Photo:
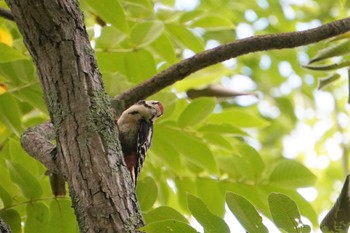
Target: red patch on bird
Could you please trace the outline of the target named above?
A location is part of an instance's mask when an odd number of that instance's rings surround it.
[[[163,105],[159,102],[158,101],[158,105],[161,112],[162,115],[164,111],[164,109]]]

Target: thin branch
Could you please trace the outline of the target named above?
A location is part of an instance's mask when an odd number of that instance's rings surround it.
[[[239,40],[202,52],[180,62],[157,74],[151,78],[115,97],[112,101],[112,105],[115,106],[119,104],[126,108],[141,99],[144,99],[172,84],[183,79],[189,75],[199,70],[223,61],[246,54],[255,52],[278,49],[293,48],[318,42],[331,37],[342,34],[350,30],[350,18],[346,18],[341,20],[336,21],[308,30],[298,32],[294,32],[256,36],[251,37]]]
[[[0,7],[0,17],[2,17],[9,20],[14,21],[14,18],[10,10],[6,10],[6,9]]]
[[[213,84],[201,89],[189,89],[186,93],[188,97],[192,99],[202,97],[216,97],[220,99],[225,99],[232,98],[240,96],[248,96],[246,95],[258,97],[257,93],[249,92],[239,92],[218,84]]]

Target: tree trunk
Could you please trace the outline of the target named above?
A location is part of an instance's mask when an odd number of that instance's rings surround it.
[[[57,159],[50,161],[56,164],[58,173],[64,176],[68,183],[76,215],[81,232],[136,232],[138,227],[144,225],[130,177],[123,161],[109,99],[104,90],[100,75],[84,24],[83,17],[76,1],[58,0],[38,0],[34,1],[26,0],[6,0],[10,8],[27,47],[36,65],[38,74],[44,91],[44,96],[55,132],[57,147]]]

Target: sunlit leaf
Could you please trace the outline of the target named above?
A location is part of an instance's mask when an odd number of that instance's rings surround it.
[[[176,59],[176,55],[174,49],[174,47],[170,40],[169,36],[164,33],[158,37],[151,45],[158,54],[165,60],[169,63],[174,63]]]
[[[106,26],[108,27],[103,27],[101,30],[101,35],[96,41],[96,48],[106,50],[118,47],[121,42],[126,39],[127,35],[114,27],[110,27]]]
[[[275,224],[280,228],[288,232],[303,233],[307,233],[311,231],[310,226],[306,225],[301,221],[301,217],[298,209],[294,201],[287,196],[282,194],[273,193],[269,196],[268,200],[270,208],[271,214]]]
[[[61,232],[69,233],[73,233],[78,232],[78,226],[76,220],[76,218],[73,211],[72,204],[70,200],[62,200],[58,199],[60,200],[52,200],[49,207],[50,211],[50,224],[49,222],[50,229],[52,233],[63,233]]]
[[[0,59],[0,63],[12,62],[13,61],[27,59],[29,58],[25,56],[20,53],[15,49],[4,44],[5,43],[0,43],[0,55],[1,53]]]
[[[22,233],[21,218],[21,216],[19,212],[14,209],[7,209],[5,210],[0,210],[0,218],[11,228],[11,232],[14,233]]]
[[[148,51],[140,49],[131,53],[103,52],[99,52],[96,54],[99,65],[101,70],[111,72],[117,72],[127,77],[129,81],[136,83],[143,81],[148,78],[152,77],[156,72],[156,66],[154,60],[152,56]]]
[[[317,53],[315,57],[312,58],[309,62],[309,64],[319,61],[329,58],[337,56],[341,56],[350,53],[350,41],[345,41],[338,44],[334,44],[331,46],[327,46],[326,48],[322,49]]]
[[[12,198],[10,194],[4,187],[0,185],[0,198],[5,208],[6,207],[7,207],[11,205],[12,203]]]
[[[144,217],[147,223],[149,223],[167,220],[174,220],[185,223],[188,223],[188,220],[180,213],[176,210],[168,206],[162,206],[148,212],[144,214]]]
[[[203,201],[193,195],[189,194],[187,196],[188,207],[190,210],[192,214],[196,219],[203,227],[206,233],[214,233],[219,232],[221,233],[230,232],[228,225],[226,224],[224,220],[213,214],[210,211]]]
[[[38,198],[41,197],[42,193],[42,189],[37,179],[28,171],[20,164],[16,164],[11,162],[12,161],[6,161],[6,163],[10,172],[11,178],[12,179],[14,183],[16,183],[21,190],[24,196],[30,199],[34,198]]]
[[[269,179],[271,183],[280,185],[281,186],[292,188],[301,187],[305,187],[310,186],[314,184],[316,180],[316,176],[308,169],[304,166],[298,162],[294,160],[282,160],[275,168],[272,172]]]
[[[13,39],[12,36],[8,30],[1,28],[0,29],[0,43],[2,43],[6,45],[11,47],[13,43]]]
[[[125,16],[124,11],[118,0],[106,0],[102,1],[86,0],[86,1],[91,8],[92,11],[105,21],[112,24],[112,25],[120,30],[120,31],[127,32],[127,25]]]
[[[202,16],[195,19],[191,25],[193,27],[201,27],[210,30],[215,30],[215,31],[231,29],[232,30],[234,29],[234,25],[229,19],[218,14],[202,14]]]
[[[152,207],[156,200],[158,195],[158,189],[154,179],[148,176],[143,179],[138,180],[137,185],[137,191],[138,201],[140,205],[142,210],[145,211],[149,210]]]
[[[40,202],[33,202],[35,203],[28,204],[26,208],[27,212],[27,218],[25,222],[25,226],[24,231],[26,233],[49,232],[50,227],[49,222],[49,211],[48,207],[44,204]]]
[[[190,104],[186,107],[180,116],[178,120],[179,125],[180,127],[193,126],[201,122],[207,118],[212,112],[216,104],[216,102],[214,98],[197,98],[199,99],[192,100]]]
[[[127,10],[125,13],[129,16],[135,18],[139,18],[143,19],[145,18],[152,17],[153,13],[153,5],[151,1],[147,0],[123,0],[123,3],[127,9]]]
[[[154,20],[156,21],[151,21],[138,24],[133,28],[131,29],[130,36],[130,40],[134,47],[140,48],[150,44],[154,41],[163,33],[164,25],[161,21]]]
[[[186,134],[179,130],[175,130],[170,128],[158,127],[157,130],[160,135],[168,135],[165,139],[168,143],[172,145],[172,147],[177,149],[179,152],[183,154],[185,159],[205,169],[209,172],[217,173],[217,166],[212,153],[208,147],[209,146],[196,137]]]
[[[22,131],[21,119],[21,114],[17,104],[17,102],[10,93],[5,93],[1,95],[0,96],[0,119],[13,133],[19,137],[21,131]]]
[[[6,92],[8,88],[7,87],[4,83],[0,83],[0,95]]]
[[[233,125],[239,127],[249,128],[256,127],[265,127],[269,125],[269,122],[262,118],[258,115],[242,109],[229,109],[231,110],[226,110],[220,113],[214,114],[211,115],[208,120],[213,123],[224,123]]]
[[[253,205],[247,200],[243,197],[239,195],[230,192],[226,194],[226,202],[229,208],[239,221],[246,230],[247,232],[252,233],[266,233],[269,231],[266,227],[262,222],[262,218],[257,211]]]
[[[229,124],[222,124],[218,123],[216,124],[206,124],[199,129],[200,131],[205,132],[214,133],[223,135],[236,136],[247,136],[247,133],[239,128]]]
[[[342,77],[338,74],[334,74],[331,76],[326,78],[320,79],[319,78],[319,83],[318,88],[319,90],[324,88],[340,79]]]
[[[167,29],[173,36],[178,41],[185,47],[190,49],[195,52],[199,52],[204,50],[204,45],[202,40],[201,40],[197,37],[190,31],[185,27],[184,26],[168,24],[166,26]]]
[[[253,148],[247,145],[243,144],[241,145],[236,145],[235,147],[236,151],[238,154],[237,155],[233,155],[231,159],[234,161],[234,168],[238,171],[240,172],[241,176],[245,178],[245,179],[254,180],[259,180],[261,177],[262,172],[264,171],[265,165],[259,153]]]
[[[225,206],[224,193],[220,188],[220,184],[216,180],[210,179],[199,179],[196,181],[197,189],[197,194],[200,199],[205,203],[210,211],[214,214],[220,217],[223,217],[225,213]],[[210,195],[207,194],[210,193]]]
[[[315,66],[317,65],[310,66],[312,65],[306,65],[302,67],[312,70],[323,71],[330,71],[340,69],[345,67],[349,67],[350,65],[350,61],[343,61],[339,63],[336,63],[328,65],[321,65]]]
[[[179,221],[173,220],[164,220],[166,221],[161,221],[150,223],[152,224],[147,224],[139,230],[145,231],[147,233],[185,233],[183,232],[190,233],[198,233],[196,230],[187,224]]]
[[[230,73],[231,72],[228,68],[221,64],[216,64],[194,73],[187,77],[183,80],[174,84],[175,89],[180,92],[184,92],[190,89],[195,88],[199,88],[207,86],[218,80],[222,79],[222,77]]]

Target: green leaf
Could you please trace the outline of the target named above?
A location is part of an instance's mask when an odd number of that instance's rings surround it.
[[[6,163],[9,170],[12,181],[17,184],[20,189],[25,197],[29,198],[27,199],[39,198],[41,197],[43,192],[41,187],[37,179],[21,165],[19,164],[14,163],[8,160]]]
[[[290,233],[294,232],[297,233],[307,233],[311,231],[311,227],[302,223],[299,211],[294,201],[284,194],[273,193],[269,195],[268,200],[271,214],[275,224],[280,228]]]
[[[44,101],[43,96],[42,90],[39,84],[35,82],[35,84],[29,86],[27,85],[22,87],[18,87],[18,90],[14,89],[11,89],[10,92],[19,100],[25,102],[31,106],[38,109],[44,113],[47,113],[47,107]]]
[[[223,76],[228,75],[230,74],[231,70],[224,66],[224,65],[220,63],[198,71],[192,74],[179,82],[177,82],[173,85],[178,92],[185,92],[192,88],[196,89],[200,88],[205,87],[212,84],[216,81],[221,80]]]
[[[206,98],[198,98],[192,101],[191,102],[183,111],[178,120],[178,123],[180,127],[194,126],[194,125],[198,124],[208,118],[209,116],[212,112],[213,111],[216,104],[216,100],[213,98],[208,98],[210,97]]]
[[[21,217],[19,213],[16,210],[12,209],[8,209],[4,210],[0,210],[0,218],[11,228],[11,232],[14,233],[22,233],[21,221]]]
[[[318,88],[319,90],[323,89],[329,85],[340,79],[342,77],[338,74],[336,73],[334,74],[329,77],[321,79],[319,79],[319,83]]]
[[[104,72],[108,71],[109,72],[117,72],[127,77],[129,81],[136,83],[143,81],[148,78],[152,77],[156,72],[156,67],[155,62],[152,55],[146,50],[141,49],[130,53],[126,53],[119,52],[121,53],[113,52],[100,52],[96,53],[98,62],[101,70]]]
[[[178,202],[181,207],[185,212],[186,210],[186,214],[190,214],[189,210],[188,209],[187,198],[187,194],[190,193],[195,193],[197,192],[195,179],[187,178],[179,178],[174,180],[176,185],[177,195]]]
[[[238,154],[239,155],[232,156],[232,160],[234,161],[234,166],[240,173],[245,179],[254,180],[259,180],[261,177],[261,175],[265,168],[265,165],[260,155],[255,149],[251,147],[246,144],[242,144],[240,145],[236,145],[235,148]]]
[[[21,87],[24,85],[29,86],[36,84],[40,86],[33,62],[30,60],[19,60],[14,62],[6,63],[0,63],[0,74],[4,77],[7,82],[11,84],[11,91],[13,91],[12,87],[16,88]]]
[[[187,48],[195,52],[200,52],[204,50],[204,44],[202,40],[201,40],[190,31],[184,26],[172,24],[167,24],[166,26],[167,30],[171,33],[176,40],[182,44],[184,48]]]
[[[248,200],[241,196],[230,192],[226,194],[226,202],[228,206],[231,211],[246,230],[247,232],[252,233],[263,233],[268,232],[268,230],[262,222],[262,218],[259,214],[255,208]]]
[[[22,165],[25,164],[26,171],[30,173],[35,177],[39,177],[38,176],[43,174],[42,170],[39,169],[41,165],[38,166],[38,161],[33,158],[26,153],[22,147],[19,140],[13,138],[9,138],[8,143],[8,147],[3,148],[5,149],[9,149],[7,150],[10,156],[12,164],[13,163]]]
[[[191,25],[193,27],[200,27],[204,28],[208,30],[217,31],[230,29],[232,30],[234,29],[234,25],[228,18],[221,15],[215,14],[202,14],[202,16],[195,19]]]
[[[196,180],[197,189],[197,193],[199,197],[207,206],[210,211],[211,212],[216,215],[220,217],[223,217],[225,213],[225,207],[224,192],[221,190],[219,182],[216,180],[203,178],[201,179]]]
[[[144,231],[147,233],[198,233],[195,229],[185,223],[174,220],[166,220],[164,221],[154,222],[145,226],[139,229],[142,231]]]
[[[248,185],[248,184],[226,181],[228,182],[223,182],[221,183],[223,191],[224,190],[229,191],[241,196],[248,200],[251,203],[260,211],[266,216],[269,216],[270,213],[268,205],[266,200],[267,200],[268,195],[272,192],[270,190],[266,190],[264,185],[256,184]]]
[[[198,166],[210,172],[214,173],[218,173],[216,162],[214,158],[212,153],[208,147],[208,145],[199,139],[194,136],[185,133],[179,130],[163,127],[157,127],[158,135],[167,135],[166,139],[168,144],[169,144],[179,152],[184,155],[185,159]]]
[[[300,187],[304,187],[311,186],[316,182],[316,176],[308,169],[304,166],[298,162],[294,160],[283,160],[279,162],[272,172],[269,179],[271,184],[273,184],[285,187],[292,189]]]
[[[163,32],[164,28],[164,24],[161,21],[156,20],[137,24],[132,29],[130,33],[130,40],[134,47],[139,48],[146,46],[150,44],[156,40]]]
[[[127,11],[126,13],[129,17],[134,18],[139,18],[143,20],[143,19],[152,17],[153,15],[153,5],[151,1],[147,0],[123,0],[123,4],[125,9],[127,9]]]
[[[171,64],[175,62],[176,60],[176,56],[174,47],[166,33],[164,33],[158,37],[151,45],[154,50],[165,60],[169,63]]]
[[[22,130],[21,119],[21,114],[17,104],[17,102],[10,93],[5,93],[1,95],[0,96],[0,119],[15,135],[19,137]]]
[[[13,61],[27,59],[29,58],[23,55],[13,48],[6,45],[2,43],[0,43],[0,55],[1,53],[0,59],[0,63],[12,62]]]
[[[261,128],[265,127],[269,125],[269,122],[265,120],[258,115],[258,113],[254,114],[248,111],[248,110],[235,109],[231,109],[229,110],[225,110],[222,112],[217,114],[213,114],[209,117],[208,121],[214,123],[225,123],[233,125],[237,127],[252,128]]]
[[[137,188],[136,188],[138,200],[142,210],[145,211],[151,209],[157,198],[158,194],[158,189],[156,184],[153,178],[152,178],[148,176],[143,179],[139,180],[137,184]]]
[[[38,202],[35,202],[31,204],[28,204],[26,209],[27,211],[27,218],[25,224],[24,233],[28,233],[49,232],[50,227],[49,222],[49,211],[47,207],[47,206],[42,203]]]
[[[159,159],[163,162],[171,169],[176,172],[180,173],[183,169],[183,165],[179,153],[167,139],[157,132],[158,131],[157,129],[153,135],[153,139],[152,146],[149,152],[153,151]]]
[[[199,129],[202,132],[214,133],[216,134],[232,136],[247,136],[248,134],[242,130],[237,127],[234,126],[226,123],[222,124],[212,124],[208,123],[210,124],[206,124]]]
[[[333,46],[328,46],[324,49],[321,49],[317,54],[317,55],[310,60],[309,64],[319,61],[329,58],[337,56],[341,56],[350,53],[350,41],[347,40],[347,41],[337,44],[331,45]]]
[[[208,208],[203,201],[193,195],[189,194],[187,194],[187,199],[188,207],[190,210],[192,214],[196,219],[203,227],[206,233],[216,233],[218,232],[223,233],[227,232],[228,233],[230,232],[228,225],[226,224],[224,220],[215,215],[210,212]]]
[[[144,216],[146,222],[149,223],[157,222],[167,220],[174,220],[185,223],[188,223],[187,219],[180,213],[176,210],[168,206],[162,206],[147,212],[149,213],[145,213]]]
[[[6,207],[7,207],[11,205],[12,203],[12,198],[9,192],[1,185],[0,186],[0,198],[5,208]]]
[[[327,65],[322,65],[316,66],[304,65],[303,67],[311,70],[324,71],[328,71],[340,69],[345,67],[349,67],[350,65],[350,61],[341,61],[340,63],[336,63]]]
[[[70,200],[56,199],[58,200],[52,200],[49,207],[50,211],[50,220],[48,225],[50,226],[50,233],[74,233],[78,232],[78,227],[72,206],[72,204]]]
[[[114,48],[119,46],[122,41],[126,39],[126,34],[125,34],[116,28],[114,27],[106,26],[101,29],[101,35],[100,37],[96,39],[96,48],[106,50]]]
[[[118,0],[108,0],[100,1],[90,0],[86,0],[86,3],[90,6],[92,11],[105,21],[112,24],[112,25],[118,29],[123,32],[127,32],[127,25],[125,16],[124,11]]]

